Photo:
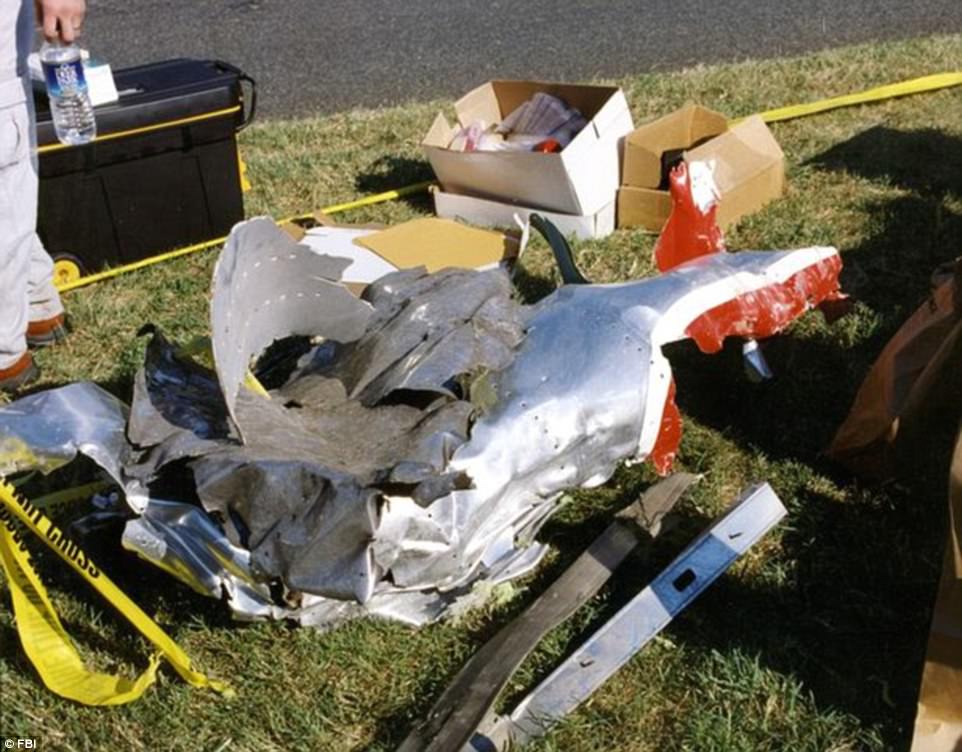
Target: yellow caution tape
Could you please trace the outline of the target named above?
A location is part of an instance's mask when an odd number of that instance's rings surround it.
[[[252,371],[248,370],[245,375],[244,384],[248,389],[259,396],[268,399],[272,398],[267,390],[257,378]]]
[[[432,186],[436,184],[431,180],[421,182],[354,200],[325,207],[319,210],[322,214],[333,214],[394,200],[410,195],[427,191]],[[316,213],[312,212],[289,218],[280,222],[309,219]]]
[[[962,85],[962,72],[950,72],[922,77],[879,87],[852,94],[825,99],[805,104],[788,106],[758,113],[766,123],[770,123],[803,117],[849,106],[874,102]]]
[[[25,470],[34,468],[38,466],[37,458],[31,447],[19,437],[9,436],[0,440],[0,457],[3,467],[9,472],[16,470]]]
[[[87,705],[120,705],[136,700],[155,680],[160,660],[165,659],[185,681],[194,686],[210,688],[229,696],[234,694],[226,685],[192,669],[189,657],[163,630],[104,575],[92,560],[35,506],[0,477],[0,562],[10,585],[14,612],[24,650],[48,688],[60,696]],[[28,555],[25,544],[14,519],[35,534],[116,608],[159,652],[150,659],[147,669],[135,680],[91,671],[86,668],[64,628]]]
[[[248,175],[248,167],[240,152],[239,144],[237,150],[238,171],[242,193],[246,193],[251,191],[253,187]]]

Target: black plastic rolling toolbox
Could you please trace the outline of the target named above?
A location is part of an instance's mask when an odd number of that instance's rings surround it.
[[[223,62],[179,59],[119,70],[114,74],[120,101],[96,108],[97,137],[90,145],[63,147],[56,138],[45,93],[36,94],[40,185],[38,231],[49,253],[58,261],[58,282],[68,282],[73,275],[93,273],[107,266],[127,264],[172,250],[226,235],[244,216],[241,165],[235,135],[252,120],[256,104],[255,82],[235,67]]]

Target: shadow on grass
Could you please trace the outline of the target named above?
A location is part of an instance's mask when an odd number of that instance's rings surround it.
[[[133,378],[129,375],[125,375],[114,378],[97,381],[96,385],[113,395],[125,403],[129,405],[132,399],[133,391]],[[65,381],[41,381],[32,383],[15,394],[14,399],[20,399],[35,394],[46,392],[68,386],[77,382]]]
[[[512,281],[518,292],[522,302],[529,305],[533,304],[548,296],[557,289],[557,283],[549,277],[533,273],[522,262],[516,265],[512,275]]]
[[[855,249],[843,249],[846,268],[842,281],[852,293],[876,310],[904,313],[920,304],[929,290],[929,278],[935,267],[958,256],[962,250],[962,218],[945,207],[946,199],[962,197],[962,139],[934,130],[900,131],[884,127],[873,127],[811,159],[808,164],[820,169],[854,175],[903,189],[909,193],[893,200],[877,202],[866,207],[879,228],[866,243]]]
[[[937,129],[902,131],[876,125],[812,158],[808,163],[823,169],[845,172],[896,185],[923,195],[934,196],[950,194],[962,195],[962,139],[948,135]]]
[[[781,558],[792,567],[777,581],[723,578],[689,615],[675,623],[675,634],[688,644],[701,644],[721,652],[736,647],[758,656],[764,665],[800,679],[820,707],[840,709],[881,730],[885,749],[908,749],[944,538],[948,467],[958,416],[946,415],[939,425],[931,426],[930,442],[907,487],[892,487],[883,494],[858,487],[844,504],[811,490],[786,500],[791,508],[780,543]]]
[[[367,166],[355,179],[355,190],[362,195],[380,193],[435,179],[434,174],[428,162],[424,160],[419,160],[391,155],[386,155],[379,158]],[[428,192],[419,192],[400,199],[414,208],[433,213],[433,202]]]

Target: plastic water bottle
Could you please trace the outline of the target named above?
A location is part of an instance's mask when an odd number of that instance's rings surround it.
[[[83,67],[80,50],[76,45],[46,42],[41,49],[39,56],[43,68],[53,121],[57,137],[63,144],[80,145],[92,141],[96,135],[96,124]]]

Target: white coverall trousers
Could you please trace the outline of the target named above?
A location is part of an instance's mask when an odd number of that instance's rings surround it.
[[[0,370],[10,367],[20,359],[26,350],[25,336],[28,322],[49,319],[61,313],[63,309],[52,279],[52,260],[44,249],[36,232],[38,185],[36,142],[32,94],[27,74],[26,62],[34,36],[33,0],[0,0]]]

